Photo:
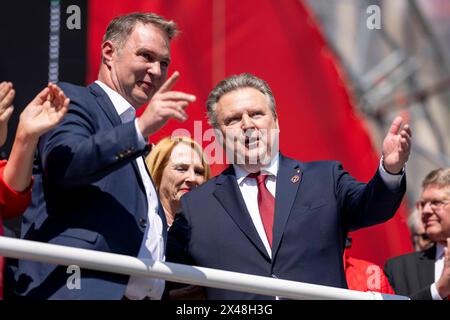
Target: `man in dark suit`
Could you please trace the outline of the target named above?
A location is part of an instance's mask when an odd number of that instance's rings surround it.
[[[384,269],[395,292],[398,294],[409,296],[413,299],[428,300],[438,300],[447,299],[450,295],[450,181],[450,168],[434,170],[427,175],[422,184],[422,191],[421,198],[417,203],[417,208],[422,219],[426,233],[435,245],[424,251],[412,253],[393,258],[387,261]]]
[[[338,162],[328,161],[304,163],[284,156],[278,152],[278,122],[273,95],[266,82],[250,74],[243,74],[222,80],[210,93],[207,103],[209,121],[218,133],[218,139],[222,141],[232,165],[219,175],[181,198],[182,211],[177,217],[169,232],[167,260],[207,267],[310,283],[347,288],[342,257],[347,232],[386,221],[393,216],[400,203],[405,191],[404,165],[410,152],[411,134],[408,124],[401,129],[402,118],[395,119],[383,143],[383,157],[379,168],[370,182],[366,184],[355,181]],[[272,298],[254,294],[207,288],[207,299],[268,299]]]
[[[62,82],[61,87],[71,101],[68,115],[59,126],[40,139],[34,175],[33,203],[24,215],[21,235],[25,239],[128,255],[156,260],[164,260],[167,224],[155,188],[147,171],[143,159],[148,149],[146,137],[160,129],[170,117],[183,121],[187,118],[185,109],[189,103],[195,100],[195,96],[170,90],[180,74],[176,73],[166,81],[170,59],[170,41],[177,31],[175,23],[153,13],[136,13],[115,18],[108,26],[102,45],[102,60],[97,81],[86,88]],[[164,280],[146,279],[60,266],[24,260],[20,260],[15,274],[14,293],[21,296],[44,299],[160,299],[164,286]],[[148,102],[147,108],[139,119],[135,119],[135,109]]]

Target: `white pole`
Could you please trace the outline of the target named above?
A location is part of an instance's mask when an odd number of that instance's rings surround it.
[[[271,296],[276,296],[293,299],[311,299],[366,300],[397,299],[406,299],[406,297],[368,292],[362,292],[318,285],[304,283],[253,275],[207,268],[190,266],[166,262],[150,261],[141,260],[134,257],[97,251],[83,249],[5,237],[0,237],[0,255],[13,258],[39,261],[62,265],[76,265],[83,268],[129,275],[158,278],[176,282],[254,293]]]

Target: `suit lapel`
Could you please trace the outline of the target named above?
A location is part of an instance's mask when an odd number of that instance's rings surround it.
[[[97,103],[110,121],[114,128],[122,124],[122,121],[109,97],[108,96],[99,85],[94,82],[90,85],[88,87],[91,93],[95,96]],[[136,160],[132,160],[131,164],[135,173],[138,178],[138,182],[145,195],[146,193],[145,188]],[[147,216],[146,213],[143,218]]]
[[[423,251],[419,257],[418,266],[417,264],[418,271],[418,275],[420,287],[424,287],[431,284],[435,282],[435,275],[434,275],[436,248],[436,244],[428,250]]]
[[[115,127],[121,124],[121,120],[114,106],[108,96],[98,84],[94,83],[93,83],[87,88],[89,88],[91,92],[95,97],[97,101],[97,102],[101,109],[106,115],[110,121],[113,125]]]
[[[274,261],[278,251],[286,224],[290,214],[297,192],[302,180],[302,171],[300,162],[290,159],[280,155],[279,167],[277,175],[276,188],[275,214],[274,219],[273,233],[272,256]]]
[[[213,193],[215,197],[237,225],[240,229],[260,252],[269,260],[271,260],[262,242],[252,221],[249,213],[247,209],[241,193],[238,187],[233,167],[231,166],[221,174],[216,181],[216,188]]]

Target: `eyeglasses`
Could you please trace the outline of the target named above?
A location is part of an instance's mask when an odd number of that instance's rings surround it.
[[[422,200],[416,202],[416,206],[418,210],[423,210],[427,204],[430,204],[431,207],[439,210],[443,208],[448,204],[450,203],[450,201],[446,200]]]

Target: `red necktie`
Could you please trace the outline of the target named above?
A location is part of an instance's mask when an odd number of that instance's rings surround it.
[[[256,173],[252,173],[247,176],[250,178],[255,178],[257,182],[258,190],[258,196],[257,198],[259,211],[267,238],[269,243],[270,247],[272,247],[272,239],[274,215],[275,203],[274,197],[267,188],[265,182],[267,175],[261,175],[259,171]]]

